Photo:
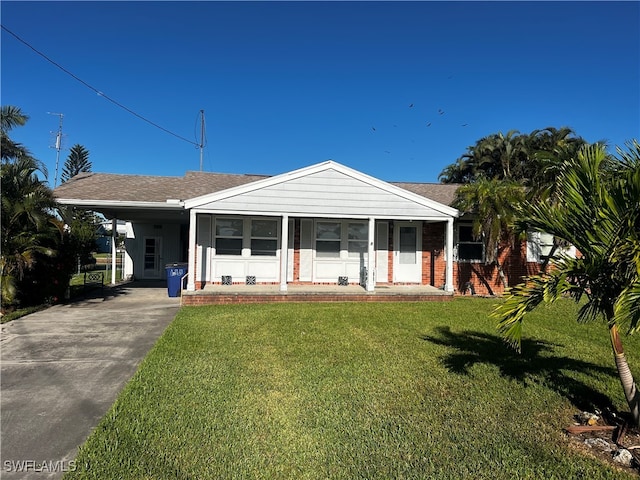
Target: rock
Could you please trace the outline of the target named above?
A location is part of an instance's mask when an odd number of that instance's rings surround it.
[[[615,446],[614,446],[602,438],[588,438],[584,440],[584,443],[592,448],[597,448],[606,451],[610,451],[614,450]]]
[[[633,456],[628,450],[624,449],[619,449],[614,453],[613,457],[613,461],[622,465],[626,467],[631,467],[633,462]]]

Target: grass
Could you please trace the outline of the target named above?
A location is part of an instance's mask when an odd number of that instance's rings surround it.
[[[8,313],[0,317],[0,325],[22,317],[41,310],[48,308],[48,305],[39,305],[37,306],[33,306],[17,309]]]
[[[480,479],[635,478],[576,450],[562,431],[578,410],[610,407],[626,410],[609,347],[606,328],[603,324],[576,325],[574,305],[565,301],[531,314],[521,356],[506,348],[495,333],[495,320],[487,317],[493,306],[492,300],[460,298],[448,303],[376,304],[291,304],[184,307],[78,454],[78,471],[68,473],[65,479],[85,478],[160,479],[184,478],[213,479],[239,478],[262,479]],[[632,367],[638,363],[638,338],[627,338],[626,344]]]

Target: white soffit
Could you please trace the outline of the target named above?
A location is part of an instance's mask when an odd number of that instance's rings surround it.
[[[207,211],[242,213],[247,212],[261,212],[307,215],[355,216],[439,218],[457,217],[459,213],[456,209],[439,203],[344,166],[332,161],[322,163],[237,187],[187,200],[184,201],[185,208]]]

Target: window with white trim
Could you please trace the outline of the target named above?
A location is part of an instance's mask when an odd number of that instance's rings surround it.
[[[542,263],[548,258],[552,251],[554,243],[554,239],[553,235],[542,232],[527,232],[527,261],[532,262],[537,262]]]
[[[244,223],[243,219],[227,218],[216,218],[215,225],[215,241],[216,255],[242,255]]]
[[[348,257],[360,257],[367,254],[368,250],[368,223],[348,223]]]
[[[253,219],[251,222],[251,256],[276,256],[278,231],[278,224],[277,220],[261,219]]]
[[[320,221],[316,223],[316,256],[319,258],[340,258],[341,240],[341,222],[330,222]]]
[[[457,261],[462,262],[484,262],[484,244],[481,239],[475,239],[473,233],[471,224],[459,224],[457,227],[457,243],[456,247],[457,253]]]

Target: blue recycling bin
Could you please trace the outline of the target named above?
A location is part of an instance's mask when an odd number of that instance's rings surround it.
[[[182,289],[183,285],[181,285],[182,279],[187,273],[188,267],[186,263],[175,263],[166,265],[166,271],[168,294],[169,297],[179,297]]]

